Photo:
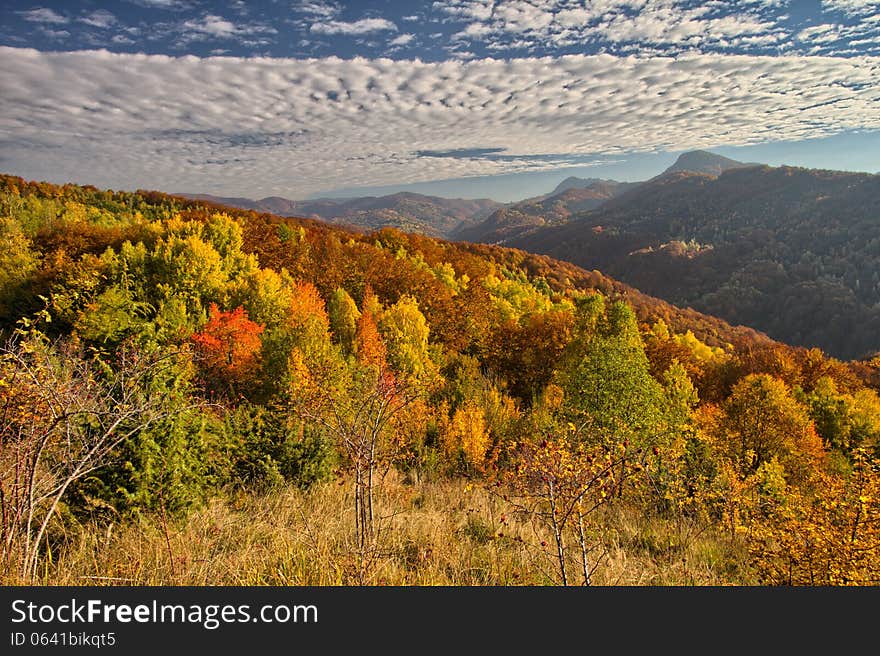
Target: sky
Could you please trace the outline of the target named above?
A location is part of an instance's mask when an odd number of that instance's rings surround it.
[[[115,189],[151,189],[258,198],[273,195],[295,198],[418,191],[438,195],[516,200],[548,191],[568,175],[640,181],[661,172],[679,153],[699,147],[747,162],[880,172],[880,0],[604,0],[272,1],[133,0],[62,2],[5,0],[0,7],[0,172],[53,182],[73,182]]]

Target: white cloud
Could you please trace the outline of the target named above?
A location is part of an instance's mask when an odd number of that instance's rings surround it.
[[[87,25],[104,29],[108,28],[116,24],[116,18],[111,12],[104,10],[97,10],[77,20]]]
[[[31,22],[49,24],[65,24],[69,22],[69,18],[59,14],[48,8],[37,8],[30,10],[17,12],[25,20]]]
[[[448,178],[556,168],[599,156],[631,151],[676,150],[822,137],[846,130],[880,130],[880,57],[770,57],[691,54],[674,57],[571,56],[551,58],[453,60],[435,63],[381,59],[249,59],[152,56],[91,51],[53,53],[4,47],[0,49],[0,135],[3,170],[32,179],[84,182],[117,189],[152,188],[174,191],[205,191],[226,195],[302,197],[313,192],[341,187],[398,184]],[[505,157],[419,157],[417,151],[501,148]]]
[[[154,8],[172,10],[177,10],[189,8],[191,3],[187,0],[128,0],[128,1],[138,5]]]
[[[299,3],[294,7],[296,11],[313,16],[325,18],[329,18],[337,16],[342,10],[340,6],[334,2],[325,2],[318,0],[316,1],[305,1]]]
[[[840,34],[841,26],[836,24],[821,24],[807,28],[799,32],[796,37],[799,41],[815,43],[823,43],[832,42],[840,39]]]
[[[880,1],[876,0],[822,0],[822,9],[825,11],[835,11],[854,16],[860,16],[870,14],[875,14],[880,12]]]
[[[219,16],[209,14],[199,19],[193,19],[183,22],[182,31],[191,37],[234,38],[240,36],[264,33],[274,34],[278,32],[274,28],[255,24],[239,25]]]
[[[49,28],[45,28],[41,30],[43,35],[51,39],[56,40],[61,40],[70,37],[70,32],[66,30],[57,30]]]
[[[183,27],[187,30],[197,32],[216,37],[229,37],[233,36],[238,32],[235,24],[221,17],[214,15],[207,15],[199,20],[189,20],[184,23]]]
[[[453,35],[453,38],[458,39],[479,39],[492,33],[491,27],[483,23],[475,22],[469,24],[462,30]]]
[[[872,16],[864,16],[858,21],[847,23],[825,23],[805,28],[794,36],[809,55],[818,53],[845,56],[869,53],[873,54],[880,53],[880,14]]]
[[[446,16],[448,21],[468,24],[456,34],[457,39],[485,41],[490,48],[500,50],[513,48],[551,46],[569,46],[587,43],[638,44],[646,50],[652,45],[677,46],[684,50],[711,46],[729,47],[746,38],[751,45],[775,44],[785,34],[772,15],[763,13],[767,10],[778,10],[778,0],[759,0],[732,2],[725,0],[696,4],[681,0],[603,0],[585,3],[572,0],[508,0],[502,3],[489,0],[441,0],[433,3],[433,8]]]
[[[406,45],[410,43],[414,40],[415,36],[412,34],[402,34],[389,41],[389,46],[402,46]]]
[[[383,31],[397,31],[396,25],[392,22],[386,19],[380,18],[367,18],[351,22],[339,21],[329,21],[321,23],[313,23],[310,28],[311,32],[330,35],[334,34],[357,35]]]

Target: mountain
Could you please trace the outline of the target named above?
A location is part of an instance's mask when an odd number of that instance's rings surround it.
[[[452,233],[451,237],[458,240],[492,243],[505,243],[512,238],[524,235],[531,231],[541,227],[559,225],[567,222],[572,215],[595,208],[638,184],[596,179],[583,179],[571,177],[559,184],[552,194],[525,200],[497,210],[481,223],[460,229]],[[576,186],[582,182],[588,184],[584,187]]]
[[[342,199],[291,200],[281,197],[269,197],[258,200],[214,196],[205,194],[177,194],[181,197],[283,216],[294,216],[314,218],[349,227],[371,230],[388,227],[435,236],[447,236],[457,229],[475,224],[487,217],[503,204],[487,199],[452,199],[402,192],[385,196]]]
[[[576,214],[597,208],[607,201],[640,186],[640,182],[621,182],[596,178],[581,178],[570,176],[559,183],[555,189],[548,194],[524,200],[509,206],[499,208],[483,221],[474,225],[464,225],[450,234],[452,238],[461,240],[505,244],[514,239],[521,238],[537,229],[565,224]],[[673,165],[656,177],[675,175],[682,172],[699,173],[716,176],[727,170],[761,165],[744,163],[709,152],[697,150],[681,154]]]
[[[548,197],[557,195],[569,189],[586,189],[598,185],[611,185],[622,184],[612,180],[605,180],[597,178],[579,178],[574,176],[570,176],[559,183],[555,189],[544,197]]]
[[[564,259],[589,269],[597,269],[667,301],[718,316],[733,323],[753,326],[774,338],[793,344],[819,347],[839,357],[857,357],[880,348],[880,175],[786,167],[755,166],[727,168],[719,176],[672,169],[591,211],[577,215],[563,225],[540,228],[510,240],[505,244]],[[689,165],[711,162],[696,155],[676,164]]]
[[[661,175],[665,175],[680,172],[703,173],[716,176],[730,169],[741,168],[761,165],[744,163],[706,151],[696,150],[683,153],[677,158],[676,162],[664,171]]]

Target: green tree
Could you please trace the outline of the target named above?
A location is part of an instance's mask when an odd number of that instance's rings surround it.
[[[829,447],[847,453],[857,448],[877,446],[880,435],[880,399],[872,389],[861,389],[852,394],[840,392],[832,378],[823,375],[816,383],[812,391],[804,396],[811,418],[815,421],[816,430]]]
[[[349,354],[354,353],[358,320],[361,314],[355,302],[345,289],[337,288],[330,298],[328,305],[328,311],[330,326],[334,339],[342,348],[344,353]]]
[[[639,333],[634,313],[627,304],[620,302],[611,305],[606,316],[599,324],[597,332],[588,339],[580,352],[576,350],[568,354],[566,364],[561,372],[560,379],[569,420],[576,424],[582,424],[596,433],[603,435],[608,442],[614,444],[635,438],[643,442],[653,439],[664,424],[664,390],[649,372],[649,365]]]

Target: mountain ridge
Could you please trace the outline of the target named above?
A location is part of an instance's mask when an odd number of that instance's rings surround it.
[[[880,349],[880,258],[875,251],[880,241],[880,227],[876,208],[880,206],[880,175],[792,167],[751,166],[730,168],[718,175],[677,170],[655,178],[560,226],[542,227],[504,243],[566,260],[587,268],[597,268],[652,295],[741,324],[754,326],[779,340],[803,346],[817,346],[839,357],[855,358]]]
[[[267,212],[281,216],[298,216],[325,220],[329,222],[367,230],[385,227],[394,227],[439,237],[447,236],[457,229],[474,224],[482,220],[503,204],[490,199],[466,199],[431,196],[404,191],[382,196],[370,196],[340,199],[293,200],[278,196],[271,196],[256,200],[246,198],[217,196],[209,194],[177,193],[173,195],[193,200],[199,200],[261,212]]]

